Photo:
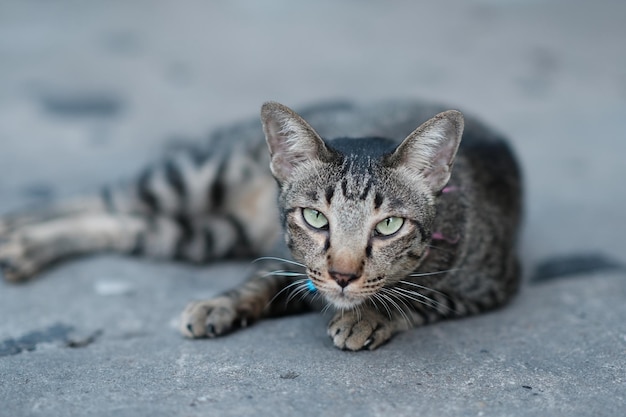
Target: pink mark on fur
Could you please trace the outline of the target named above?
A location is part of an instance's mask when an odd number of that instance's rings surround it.
[[[459,242],[460,238],[457,236],[456,238],[452,239],[445,236],[440,232],[433,232],[431,237],[433,240],[437,240],[444,241],[447,243],[451,244],[455,244]]]
[[[446,193],[455,192],[459,190],[459,188],[455,186],[447,186],[443,188],[441,192],[444,194]]]

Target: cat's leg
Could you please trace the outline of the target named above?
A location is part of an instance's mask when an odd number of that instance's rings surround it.
[[[191,338],[214,337],[223,335],[235,330],[246,326],[262,318],[292,314],[308,311],[320,307],[321,301],[310,286],[303,267],[295,267],[291,264],[274,264],[273,267],[267,267],[256,272],[253,277],[238,287],[212,299],[194,301],[188,304],[180,317],[180,330],[183,335]]]
[[[374,350],[389,340],[396,333],[455,315],[449,306],[453,301],[442,293],[438,294],[436,299],[432,294],[426,295],[417,293],[410,290],[404,294],[396,287],[380,294],[371,302],[346,310],[338,310],[328,325],[328,334],[332,339],[335,346],[343,350],[357,351],[364,349]],[[439,296],[443,300],[438,300]]]
[[[267,167],[254,160],[249,151],[228,155],[213,153],[200,153],[192,148],[186,148],[173,153],[166,160],[148,167],[134,180],[126,184],[103,188],[99,195],[50,205],[0,217],[0,263],[5,271],[5,277],[12,280],[22,280],[32,276],[53,262],[69,257],[101,251],[129,252],[167,259],[177,258],[199,262],[224,257],[247,256],[263,252],[276,238],[280,230],[275,200],[275,185]]]
[[[0,239],[18,231],[22,228],[65,218],[74,217],[90,214],[119,213],[141,215],[154,215],[165,214],[164,210],[154,206],[164,200],[168,203],[162,202],[163,208],[173,211],[181,205],[172,197],[158,180],[156,170],[151,166],[142,171],[136,178],[124,183],[106,185],[100,188],[99,192],[70,198],[64,200],[42,203],[34,207],[25,207],[17,211],[0,215]]]
[[[145,226],[139,218],[127,216],[113,216],[109,214],[92,213],[73,215],[22,226],[4,236],[0,242],[0,267],[5,278],[10,281],[21,281],[31,277],[47,266],[59,260],[72,256],[104,250],[130,251],[138,234]]]
[[[4,214],[0,217],[0,239],[21,228],[31,225],[45,222],[65,217],[75,216],[88,213],[99,213],[103,212],[107,209],[101,198],[97,196],[86,196],[51,204],[45,204],[35,207],[25,208],[15,212]]]
[[[328,334],[337,348],[351,350],[374,349],[386,342],[396,333],[410,328],[433,323],[445,319],[464,317],[495,309],[507,303],[518,290],[520,278],[519,262],[514,252],[505,251],[496,266],[488,273],[484,271],[471,272],[460,270],[440,278],[427,280],[407,280],[390,288],[386,288],[366,303],[348,310],[338,311],[328,325]]]
[[[8,281],[21,281],[31,277],[52,263],[69,257],[104,251],[128,252],[127,247],[140,230],[144,229],[149,216],[148,205],[139,198],[136,186],[128,185],[102,187],[102,193],[78,197],[42,205],[35,208],[27,208],[17,212],[5,214],[0,217],[0,270]]]
[[[166,216],[140,216],[128,214],[115,214],[103,212],[71,216],[23,227],[5,237],[0,244],[0,266],[7,280],[16,281],[28,279],[52,263],[71,257],[105,251],[128,254],[134,254],[163,259],[179,259],[197,262],[202,262],[224,257],[254,255],[247,237],[242,231],[241,225],[232,217],[215,217],[207,219],[188,220],[184,218],[177,219]]]
[[[444,319],[455,317],[461,317],[479,312],[484,306],[477,304],[474,300],[452,296],[439,291],[419,291],[409,286],[397,285],[378,294],[372,301],[348,310],[339,310],[328,324],[328,334],[332,339],[335,346],[341,349],[355,351],[363,349],[373,350],[385,343],[396,333]]]
[[[363,349],[373,350],[385,343],[396,333],[451,317],[460,317],[479,312],[480,308],[472,298],[445,291],[450,285],[433,288],[446,279],[452,279],[449,275],[442,279],[442,275],[426,273],[421,277],[409,277],[401,282],[384,288],[364,303],[348,310],[339,310],[328,324],[328,334],[337,348],[355,351]]]
[[[328,324],[328,334],[332,339],[335,346],[341,349],[355,351],[365,349],[373,350],[385,343],[396,333],[407,330],[411,328],[433,323],[443,319],[458,318],[474,314],[494,308],[502,303],[495,298],[494,293],[484,294],[480,298],[475,298],[433,290],[424,290],[425,286],[418,284],[414,287],[409,284],[403,284],[386,289],[369,302],[351,309],[338,311]]]

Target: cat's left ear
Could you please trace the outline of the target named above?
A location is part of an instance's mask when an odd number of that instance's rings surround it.
[[[262,106],[261,117],[265,134],[271,157],[270,167],[273,175],[281,183],[291,176],[298,166],[314,160],[328,160],[332,157],[332,153],[326,146],[323,140],[305,120],[288,107],[276,102],[267,102]]]
[[[462,135],[464,126],[464,120],[461,112],[454,110],[450,110],[439,114],[424,123],[409,135],[388,158],[387,163],[395,168],[403,167],[416,174],[421,176],[434,194],[441,191],[450,179],[451,171]]]

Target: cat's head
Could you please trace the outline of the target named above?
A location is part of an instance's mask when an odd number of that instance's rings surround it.
[[[271,170],[280,187],[279,204],[287,242],[294,258],[306,265],[309,278],[324,297],[337,308],[352,308],[373,297],[383,288],[404,278],[422,262],[430,242],[432,224],[435,214],[435,198],[448,182],[463,129],[463,116],[458,110],[440,113],[420,126],[396,147],[393,141],[378,138],[360,139],[342,139],[326,142],[299,115],[279,103],[269,102],[262,107],[262,121],[271,156]]]

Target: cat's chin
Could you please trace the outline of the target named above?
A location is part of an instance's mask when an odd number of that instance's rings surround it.
[[[352,309],[363,303],[366,300],[359,298],[355,298],[345,295],[335,295],[333,296],[326,296],[327,300],[338,310],[347,310]]]

